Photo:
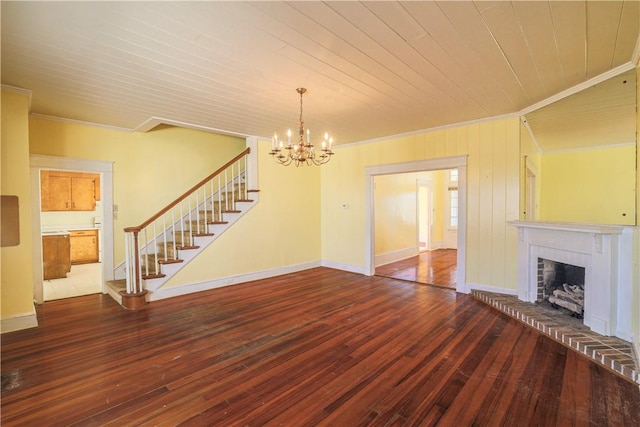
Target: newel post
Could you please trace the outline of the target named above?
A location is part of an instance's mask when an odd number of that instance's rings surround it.
[[[139,228],[126,228],[125,233],[133,233],[133,250],[131,254],[125,254],[127,263],[128,265],[133,258],[133,267],[134,273],[132,278],[133,282],[132,286],[128,282],[126,291],[120,291],[120,295],[122,296],[122,304],[126,309],[133,310],[138,310],[142,308],[146,305],[146,298],[147,290],[143,290],[141,280],[140,271],[139,243],[138,238]],[[126,247],[129,248],[128,241]]]

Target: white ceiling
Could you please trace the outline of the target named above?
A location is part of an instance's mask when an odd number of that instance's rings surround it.
[[[514,113],[606,72],[638,61],[639,1],[598,1],[328,2],[1,2],[1,83],[32,91],[32,112],[130,129],[147,130],[159,122],[184,125],[244,135],[266,136],[296,126],[300,107],[296,87],[306,87],[304,117],[314,136],[326,129],[333,131],[338,143],[348,143]]]

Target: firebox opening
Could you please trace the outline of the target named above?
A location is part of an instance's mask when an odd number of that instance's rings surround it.
[[[578,318],[583,318],[584,306],[585,268],[542,258],[538,258],[538,294],[537,299],[538,303],[549,304],[556,308],[565,310],[571,315]]]

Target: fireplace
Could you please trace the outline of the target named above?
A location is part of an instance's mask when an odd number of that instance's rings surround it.
[[[630,342],[632,337],[631,317],[633,248],[633,227],[609,225],[530,221],[512,221],[508,224],[518,228],[518,296],[520,300],[534,303],[544,299],[545,290],[539,288],[540,260],[546,260],[555,264],[568,265],[573,274],[580,276],[583,270],[583,283],[561,283],[559,289],[567,293],[580,293],[580,288],[570,288],[566,291],[562,285],[583,285],[582,315],[584,324],[593,331],[606,336],[616,336]]]
[[[538,257],[537,282],[538,289],[536,302],[543,304],[549,304],[554,307],[566,312],[574,317],[583,318],[584,314],[584,302],[585,268]]]

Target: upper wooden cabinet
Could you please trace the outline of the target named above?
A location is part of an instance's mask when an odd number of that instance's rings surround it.
[[[56,171],[41,171],[41,211],[95,211],[96,201],[100,199],[100,174],[72,172]]]

